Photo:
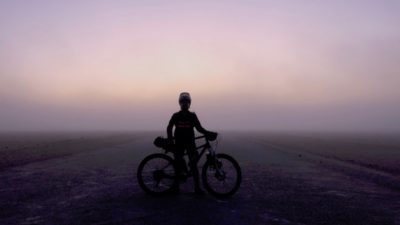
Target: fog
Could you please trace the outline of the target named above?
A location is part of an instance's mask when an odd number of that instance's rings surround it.
[[[31,2],[1,1],[0,8],[0,131],[43,130],[164,130],[172,113],[179,110],[177,99],[181,91],[191,92],[193,100],[192,107],[205,127],[212,130],[354,131],[369,132],[400,132],[400,93],[399,89],[400,31],[398,26],[400,5],[399,1],[338,1],[332,2],[300,1],[226,1],[178,2],[152,1],[146,4],[127,1],[39,1]]]
[[[400,105],[378,104],[374,105],[368,104],[331,105],[305,108],[274,105],[263,103],[261,98],[259,103],[227,102],[222,99],[211,100],[207,99],[202,101],[201,97],[194,96],[192,110],[197,114],[203,125],[208,129],[220,131],[227,130],[236,130],[240,131],[248,130],[285,131],[353,131],[372,132],[399,132],[399,119]],[[169,104],[140,107],[134,105],[114,106],[105,107],[101,106],[90,106],[78,108],[58,107],[36,104],[2,103],[5,107],[1,107],[1,131],[65,130],[69,131],[80,130],[165,130],[172,113],[178,111],[179,107],[176,98],[171,98]]]

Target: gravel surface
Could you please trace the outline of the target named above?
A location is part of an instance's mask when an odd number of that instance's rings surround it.
[[[69,137],[70,142],[63,143],[60,139],[41,137],[39,144],[31,139],[21,152],[22,161],[18,161],[18,148],[14,149],[13,159],[20,163],[3,165],[0,175],[0,224],[170,224],[181,225],[230,224],[288,224],[336,224],[369,225],[400,224],[400,179],[397,173],[399,145],[395,143],[375,142],[370,139],[348,138],[316,138],[312,136],[275,134],[233,133],[223,134],[217,151],[229,154],[236,158],[242,168],[243,180],[239,191],[229,199],[219,200],[210,195],[196,196],[193,192],[193,181],[190,179],[182,183],[181,194],[163,197],[153,197],[146,194],[138,187],[136,176],[137,166],[146,155],[161,151],[152,145],[153,138],[162,133],[158,133],[139,133],[97,136],[90,141],[80,140],[81,136]],[[40,146],[56,146],[44,151],[52,157],[36,157],[34,152],[44,154]],[[345,151],[339,151],[349,146],[349,140],[352,146],[350,155]],[[34,156],[35,160],[29,161],[23,156],[29,153]],[[4,159],[10,151],[0,151],[0,156]],[[374,154],[382,157],[374,161]],[[66,149],[75,149],[68,154]],[[10,141],[0,141],[12,145]],[[389,164],[385,166],[385,156]]]

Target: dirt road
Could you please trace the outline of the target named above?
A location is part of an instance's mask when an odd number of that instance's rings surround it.
[[[214,224],[218,225],[229,224],[348,224],[357,225],[380,224],[400,224],[400,180],[398,175],[337,158],[310,151],[306,148],[297,148],[267,137],[241,134],[228,134],[223,136],[218,151],[227,153],[235,157],[242,167],[243,181],[238,193],[230,199],[219,200],[209,195],[197,196],[192,193],[192,179],[182,185],[182,194],[158,198],[146,195],[138,187],[135,175],[137,166],[142,158],[148,154],[160,151],[151,145],[154,135],[140,135],[122,143],[61,156],[7,168],[0,172],[0,224],[176,224],[192,225]]]

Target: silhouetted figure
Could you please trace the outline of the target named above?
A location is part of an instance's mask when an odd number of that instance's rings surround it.
[[[183,175],[188,172],[187,169],[186,163],[183,157],[186,149],[190,160],[189,165],[193,174],[195,188],[195,192],[199,194],[204,193],[200,186],[199,173],[197,166],[197,161],[198,153],[196,149],[195,140],[194,128],[201,133],[206,135],[212,133],[203,128],[200,123],[195,113],[189,111],[191,103],[191,98],[189,93],[184,92],[179,95],[179,102],[181,110],[173,114],[169,122],[167,129],[167,133],[169,141],[173,141],[172,131],[174,126],[175,126],[174,134],[176,150],[174,153],[174,156],[177,163],[178,171],[178,175]]]

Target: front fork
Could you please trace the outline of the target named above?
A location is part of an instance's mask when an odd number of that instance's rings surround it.
[[[214,149],[210,146],[208,150],[207,156],[207,160],[211,166],[211,168],[215,168],[217,159],[216,158],[216,154]]]
[[[225,173],[222,168],[222,162],[217,159],[216,154],[214,150],[215,149],[210,148],[208,153],[207,156],[207,160],[209,163],[211,169],[215,169],[216,173],[215,172],[215,177],[219,180],[224,180],[225,178]]]

